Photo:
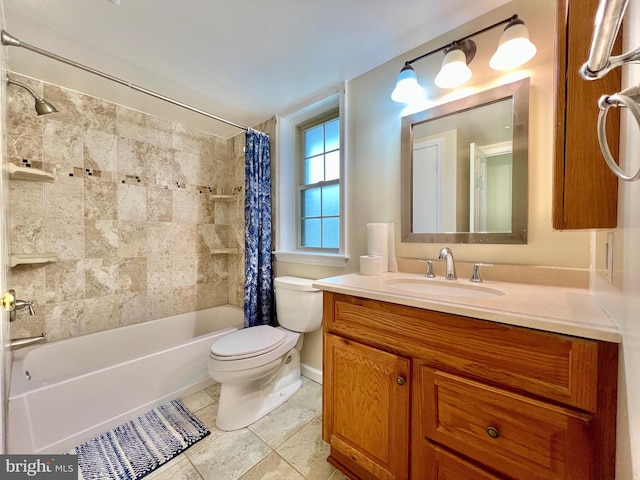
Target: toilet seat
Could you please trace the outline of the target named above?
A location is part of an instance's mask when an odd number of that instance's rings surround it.
[[[221,361],[230,361],[250,358],[266,354],[278,348],[284,344],[287,336],[285,331],[266,325],[257,326],[243,329],[224,336],[211,345],[210,354],[211,358]]]

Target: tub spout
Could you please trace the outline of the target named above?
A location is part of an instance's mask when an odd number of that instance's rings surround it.
[[[40,336],[26,337],[21,338],[11,339],[10,344],[11,349],[14,350],[33,345],[40,343],[46,343],[47,341],[45,331]]]

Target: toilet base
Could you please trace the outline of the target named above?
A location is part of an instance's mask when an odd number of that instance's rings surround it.
[[[217,414],[216,423],[217,428],[224,431],[230,431],[243,428],[255,422],[269,413],[285,402],[295,394],[301,386],[300,361],[300,355],[298,350],[294,348],[288,354],[283,357],[283,362],[276,372],[259,379],[243,384],[222,384]]]

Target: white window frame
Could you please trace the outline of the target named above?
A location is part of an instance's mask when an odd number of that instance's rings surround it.
[[[345,108],[345,94],[344,85],[284,115],[277,117],[277,135],[278,141],[276,181],[276,252],[276,261],[337,267],[345,267],[348,257],[346,250],[347,240],[346,223],[346,144],[345,127],[346,123]],[[297,126],[304,123],[335,108],[339,108],[340,128],[340,237],[338,252],[311,251],[306,248],[299,248],[297,242],[299,227],[299,204],[297,144]]]

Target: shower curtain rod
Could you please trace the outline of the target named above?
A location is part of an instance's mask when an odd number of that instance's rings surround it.
[[[0,38],[2,45],[9,46],[21,47],[44,56],[77,68],[96,75],[128,87],[134,90],[186,109],[243,130],[248,132],[249,128],[234,122],[212,114],[144,88],[131,83],[68,59],[26,43],[22,42],[4,30],[0,31]]]

